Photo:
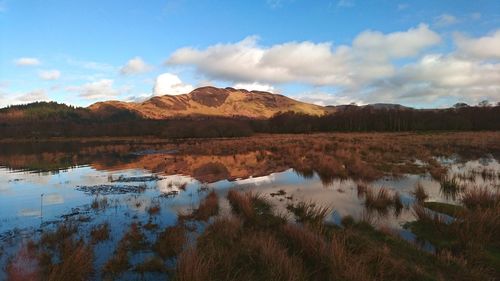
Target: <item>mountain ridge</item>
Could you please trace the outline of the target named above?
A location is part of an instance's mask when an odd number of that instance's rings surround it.
[[[126,110],[135,113],[143,118],[152,119],[164,119],[176,117],[201,116],[236,117],[245,117],[259,119],[269,118],[280,112],[292,112],[320,116],[332,111],[321,106],[303,102],[278,94],[261,91],[249,91],[244,89],[226,88],[219,88],[208,86],[198,88],[186,94],[155,96],[142,102],[103,101],[92,104],[87,108],[96,113],[104,113],[115,110]]]

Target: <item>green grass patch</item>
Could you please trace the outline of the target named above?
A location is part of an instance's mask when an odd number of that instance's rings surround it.
[[[447,203],[437,202],[424,202],[423,205],[425,207],[436,212],[437,212],[451,216],[455,217],[458,213],[464,210],[464,207],[457,205]]]

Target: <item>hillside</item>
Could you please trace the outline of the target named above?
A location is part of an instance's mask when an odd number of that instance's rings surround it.
[[[242,89],[226,88],[202,87],[196,89],[189,93],[180,95],[171,95],[157,96],[140,103],[113,101],[99,102],[92,105],[88,108],[92,111],[99,114],[104,114],[110,111],[123,109],[135,113],[142,118],[151,119],[164,119],[174,117],[199,116],[240,117],[256,118],[257,119],[269,118],[279,112],[285,112],[289,111],[317,116],[326,114],[326,109],[323,107],[298,101],[282,95],[259,91],[249,91]]]

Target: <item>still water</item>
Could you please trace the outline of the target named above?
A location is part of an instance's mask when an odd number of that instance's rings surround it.
[[[219,196],[222,213],[229,212],[229,205],[224,196],[229,189],[258,192],[270,200],[275,207],[276,212],[286,213],[286,206],[291,203],[308,202],[332,208],[328,221],[338,223],[342,217],[349,215],[357,219],[369,216],[375,225],[395,230],[408,240],[415,238],[402,225],[415,219],[410,206],[414,201],[412,193],[416,184],[420,183],[429,195],[428,201],[445,202],[459,204],[459,198],[441,189],[441,184],[427,173],[386,175],[370,181],[348,178],[333,178],[326,181],[314,171],[306,174],[282,165],[273,165],[265,168],[252,164],[258,154],[246,153],[233,156],[207,155],[183,155],[174,150],[159,150],[156,146],[149,149],[144,147],[136,148],[132,146],[119,153],[98,153],[85,160],[72,161],[75,152],[34,152],[16,157],[9,155],[0,159],[0,264],[5,266],[8,256],[16,251],[23,242],[36,237],[45,230],[55,228],[58,222],[72,219],[81,222],[82,233],[96,225],[106,222],[110,224],[112,239],[96,247],[97,264],[103,264],[111,255],[112,249],[131,222],[154,225],[147,234],[150,239],[162,228],[175,224],[179,213],[186,213],[196,208],[209,191],[214,190]],[[436,159],[447,171],[448,178],[454,177],[466,188],[483,187],[498,190],[500,185],[500,164],[493,156],[485,155],[477,159],[464,161],[458,156]],[[375,190],[385,188],[393,193],[398,192],[405,208],[400,212],[371,212],[365,208],[364,201],[358,190],[360,183],[370,186]],[[152,216],[148,211],[153,206],[160,208],[159,215]],[[415,165],[425,165],[416,159]],[[145,255],[134,258],[143,260]],[[193,169],[199,162],[204,164]],[[0,270],[0,280],[4,273]],[[86,152],[79,151],[80,156]]]

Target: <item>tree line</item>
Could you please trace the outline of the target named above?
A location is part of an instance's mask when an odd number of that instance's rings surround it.
[[[151,136],[166,138],[219,137],[234,137],[249,136],[256,133],[302,133],[348,131],[369,132],[373,131],[390,132],[415,131],[461,131],[500,130],[500,106],[463,106],[446,109],[383,108],[348,106],[339,109],[333,113],[321,116],[314,116],[291,112],[282,112],[268,119],[209,117],[200,116],[157,120],[144,119],[132,112],[124,110],[119,110],[98,114],[85,108],[73,107],[52,102],[48,103],[41,102],[31,104],[0,109],[0,138],[35,138],[58,137]]]

